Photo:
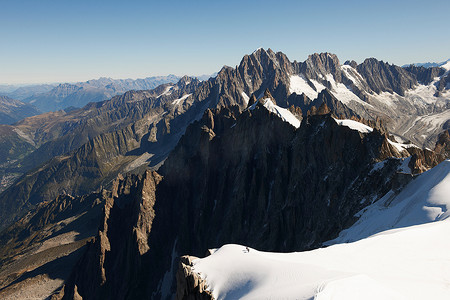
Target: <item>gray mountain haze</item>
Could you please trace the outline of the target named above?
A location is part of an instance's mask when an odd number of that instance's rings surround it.
[[[23,100],[34,95],[48,92],[56,86],[58,85],[56,84],[36,84],[32,85],[28,85],[18,86],[10,85],[12,86],[7,86],[7,88],[1,88],[1,85],[0,88],[0,94],[3,95],[10,97],[14,99]]]
[[[450,59],[447,60],[439,63],[437,62],[432,62],[420,63],[416,63],[406,64],[401,67],[407,67],[411,65],[413,65],[417,67],[423,67],[427,68],[434,67],[440,67],[444,65],[448,62],[450,61]]]
[[[302,62],[292,61],[283,53],[261,48],[242,58],[236,67],[225,66],[214,76],[201,79],[187,76],[159,78],[170,82],[113,80],[106,78],[75,84],[61,84],[44,93],[30,97],[26,100],[49,112],[25,118],[12,125],[0,125],[0,172],[2,188],[0,198],[0,298],[12,299],[37,294],[43,299],[174,299],[211,299],[210,295],[202,294],[201,280],[193,275],[188,258],[180,259],[185,254],[203,256],[208,250],[229,243],[238,243],[266,251],[301,251],[318,248],[358,220],[356,213],[389,193],[397,194],[417,176],[450,157],[450,66],[446,64],[431,67],[411,65],[400,67],[371,57],[358,64],[353,61],[341,63],[336,55],[329,53],[314,53]],[[58,110],[70,106],[79,108]]]
[[[41,113],[37,108],[30,104],[17,100],[15,100],[5,96],[0,96],[0,124],[12,124],[27,117],[33,116]]]
[[[134,79],[123,79],[101,78],[72,84],[68,83],[60,84],[48,91],[43,93],[34,94],[22,100],[34,105],[44,112],[54,111],[71,107],[75,107],[79,108],[90,102],[97,102],[109,99],[113,96],[123,93],[130,90],[147,90],[152,89],[164,83],[173,83],[178,81],[179,77],[172,75],[167,76],[159,76],[133,80]]]

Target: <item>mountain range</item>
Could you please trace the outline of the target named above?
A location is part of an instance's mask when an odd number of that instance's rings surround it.
[[[349,60],[342,65],[336,55],[328,53],[312,54],[303,62],[291,61],[282,53],[259,49],[249,55],[245,55],[237,67],[222,67],[216,76],[203,81],[185,76],[176,83],[166,83],[150,90],[131,91],[72,110],[52,112],[28,118],[11,125],[2,125],[0,170],[4,189],[0,196],[0,233],[2,265],[0,272],[0,294],[3,298],[40,293],[42,299],[51,295],[56,299],[96,299],[105,298],[128,299],[167,299],[176,294],[179,299],[209,299],[212,295],[189,257],[179,260],[180,255],[203,256],[209,249],[232,243],[266,251],[299,251],[315,249],[336,238],[362,218],[359,212],[380,201],[389,207],[388,195],[398,195],[422,173],[434,168],[450,156],[450,66],[428,67],[410,65],[402,68],[370,57],[360,64]],[[62,94],[70,94],[71,87],[61,87]]]
[[[32,105],[23,102],[18,100],[15,100],[5,96],[0,96],[0,124],[12,124],[27,117],[37,115],[41,113],[37,108]]]
[[[423,67],[427,68],[434,67],[441,67],[443,66],[450,61],[450,59],[447,60],[439,63],[435,62],[418,63],[414,63],[401,66],[403,67],[407,67],[411,65],[413,65],[417,67]]]
[[[172,75],[164,76],[150,77],[142,79],[123,79],[101,78],[73,84],[67,83],[60,84],[45,92],[31,95],[23,99],[23,101],[32,104],[44,112],[55,111],[72,107],[77,108],[82,107],[90,102],[96,102],[109,99],[113,96],[123,93],[130,90],[148,90],[169,82],[173,83],[178,81],[179,77]],[[15,93],[19,92],[16,89]]]

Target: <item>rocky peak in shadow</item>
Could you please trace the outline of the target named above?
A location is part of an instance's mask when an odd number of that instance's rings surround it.
[[[239,107],[207,109],[202,118],[190,125],[159,171],[164,177],[158,185],[154,179],[159,175],[146,175],[152,188],[146,193],[154,194],[154,219],[151,226],[142,231],[148,235],[146,253],[139,252],[134,228],[139,228],[135,216],[125,221],[122,217],[139,215],[142,210],[139,205],[142,195],[139,188],[143,178],[117,184],[117,197],[109,204],[112,213],[105,213],[105,222],[95,243],[91,246],[67,283],[64,297],[71,299],[76,293],[86,299],[95,299],[100,296],[117,295],[116,299],[169,299],[175,290],[175,274],[178,267],[178,257],[183,254],[203,255],[207,249],[230,243],[242,243],[258,249],[270,251],[297,251],[315,248],[325,241],[336,237],[341,230],[353,224],[357,212],[391,190],[395,192],[414,177],[410,174],[404,174],[398,171],[408,151],[399,152],[388,140],[387,134],[376,128],[371,133],[363,133],[338,124],[327,111],[324,103],[320,115],[311,115],[305,118],[298,129],[285,122],[262,106],[256,105],[254,109],[241,111]],[[98,271],[88,279],[84,274],[93,269]],[[114,274],[125,274],[122,283]]]
[[[142,282],[142,275],[148,273],[149,264],[146,260],[146,254],[151,248],[147,240],[152,227],[152,223],[155,216],[154,208],[156,187],[161,180],[161,176],[154,172],[147,171],[142,177],[133,175],[119,178],[113,183],[112,196],[105,203],[103,219],[96,239],[88,244],[84,256],[80,259],[71,276],[66,282],[65,286],[58,295],[55,295],[54,299],[79,299],[80,295],[84,299],[126,299],[133,295],[143,300],[142,290],[133,290],[134,286]]]

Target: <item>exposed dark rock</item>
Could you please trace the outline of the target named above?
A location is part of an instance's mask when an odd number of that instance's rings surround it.
[[[324,104],[328,107],[329,111],[335,115],[340,117],[349,119],[353,117],[359,117],[359,115],[354,111],[340,101],[334,96],[330,93],[328,89],[324,89],[323,91],[319,93],[318,98],[311,103],[311,108],[315,106],[315,110],[319,109]],[[311,112],[311,114],[316,114],[315,112]]]
[[[65,299],[74,299],[79,296],[88,299],[110,298],[119,299],[171,299],[175,292],[175,275],[178,268],[179,296],[183,299],[209,299],[204,286],[188,266],[179,263],[178,257],[185,252],[199,257],[207,250],[228,243],[242,243],[258,249],[270,251],[298,251],[316,248],[326,241],[336,237],[338,233],[356,220],[355,213],[390,190],[397,191],[411,179],[412,175],[398,174],[397,169],[401,161],[394,157],[405,157],[407,153],[399,153],[387,140],[387,134],[375,128],[372,133],[364,134],[337,124],[329,114],[311,116],[303,120],[302,125],[297,129],[257,104],[254,110],[246,110],[241,113],[239,107],[206,110],[202,118],[188,127],[185,134],[160,170],[164,177],[160,183],[161,177],[155,173],[147,172],[142,178],[131,176],[116,181],[112,193],[114,197],[106,201],[104,218],[95,242],[90,243],[59,296]],[[381,168],[374,168],[374,164],[385,159]],[[320,110],[325,114],[325,103]]]
[[[351,67],[356,69],[358,64],[355,62],[357,61],[351,60],[352,61],[348,60],[343,64],[346,65],[350,65]]]
[[[153,262],[152,278],[161,278],[162,274],[157,275],[157,270],[173,270],[174,257],[161,258],[167,253],[202,255],[209,248],[214,248],[227,243],[243,243],[261,250],[276,251],[297,251],[315,248],[323,242],[336,236],[340,230],[351,225],[356,220],[352,216],[371,201],[366,200],[376,195],[380,197],[391,189],[398,189],[407,181],[405,176],[395,173],[400,160],[388,159],[383,170],[372,172],[373,163],[393,156],[402,157],[406,153],[399,153],[386,140],[386,136],[375,130],[372,134],[362,135],[356,131],[340,126],[328,115],[308,117],[297,130],[258,106],[254,111],[247,111],[234,119],[229,117],[230,112],[224,109],[214,114],[214,124],[222,122],[224,126],[214,128],[214,139],[205,129],[207,119],[191,125],[161,170],[165,177],[157,191],[157,199],[171,199],[170,203],[165,201],[157,202],[155,209],[157,213],[150,244],[157,243],[160,247],[149,252]],[[148,285],[149,291],[157,291],[156,298],[167,295],[157,287],[165,284],[161,282]],[[176,218],[177,222],[168,222]]]
[[[438,67],[434,67],[426,68],[422,66],[416,67],[418,66],[411,65],[403,69],[413,74],[416,76],[416,80],[420,83],[427,85],[432,82],[435,77],[441,76],[445,73],[444,69]]]
[[[339,60],[335,54],[327,53],[315,53],[308,56],[308,58],[305,62],[301,63],[294,62],[293,66],[295,73],[300,73],[305,74],[306,77],[310,79],[314,79],[321,82],[323,77],[328,74],[332,74],[336,81],[337,82],[342,82],[342,73],[340,69],[340,65]]]
[[[358,71],[366,80],[371,90],[376,93],[380,93],[384,91],[391,92],[395,92],[400,95],[405,95],[405,91],[414,87],[418,82],[414,75],[402,68],[394,65],[390,65],[382,61],[379,61],[374,58],[368,58],[361,64],[356,67]]]
[[[145,261],[145,254],[149,251],[150,247],[147,239],[150,232],[155,214],[153,207],[155,202],[155,193],[156,187],[161,180],[161,176],[154,172],[147,171],[142,177],[133,175],[117,179],[113,185],[112,198],[107,199],[104,210],[103,221],[96,239],[89,244],[85,254],[78,264],[67,282],[61,295],[61,299],[76,299],[78,295],[85,299],[123,299],[131,297],[131,299],[143,299],[142,290],[134,291],[132,287],[140,282],[142,274],[147,273]]]
[[[0,233],[0,284],[0,298],[21,298],[27,295],[44,298],[51,294],[55,288],[61,285],[61,280],[67,279],[76,263],[84,252],[84,245],[97,234],[103,205],[109,194],[104,191],[80,197],[74,197],[67,195],[61,195],[52,201],[40,204],[17,222]]]
[[[447,129],[440,135],[435,147],[434,150],[437,154],[442,156],[443,158],[448,159],[450,158],[450,130]]]
[[[253,105],[253,104],[257,102],[257,100],[254,94],[253,93],[249,100],[247,108],[248,107],[249,107]]]
[[[205,282],[192,268],[192,261],[197,257],[187,256],[183,256],[180,258],[178,270],[176,275],[177,283],[177,287],[176,300],[213,300],[214,298],[211,293],[211,292],[207,290],[207,286]]]

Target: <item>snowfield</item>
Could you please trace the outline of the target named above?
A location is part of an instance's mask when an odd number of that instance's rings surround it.
[[[172,104],[176,106],[182,104],[184,100],[190,96],[191,96],[191,94],[187,94],[185,95],[180,98],[176,99],[172,101]]]
[[[343,231],[337,239],[328,243],[342,243],[311,251],[292,253],[272,253],[258,251],[254,249],[246,250],[245,246],[235,245],[224,245],[207,258],[194,260],[194,271],[199,272],[216,299],[315,299],[322,300],[335,299],[450,299],[450,222],[448,209],[450,204],[450,159],[417,177],[397,195],[392,192],[359,213],[360,220],[348,229]]]
[[[336,121],[337,125],[349,127],[350,129],[355,130],[362,133],[369,133],[373,132],[373,128],[362,123],[353,120],[347,119],[336,119],[332,118]],[[416,145],[409,143],[411,144],[405,144],[394,142],[389,139],[386,140],[399,152],[406,151],[407,148],[409,148],[413,147],[418,148]]]
[[[289,123],[296,128],[299,128],[301,123],[288,109],[282,108],[274,104],[270,98],[260,99],[259,101],[267,110],[275,114],[279,117],[284,121]],[[249,106],[249,110],[254,110],[258,102],[257,102],[250,107]]]
[[[325,89],[325,86],[314,80],[310,80],[311,82],[314,86],[314,88],[310,86],[307,81],[303,75],[291,75],[290,78],[290,83],[289,92],[291,93],[295,93],[299,95],[303,93],[310,99],[313,100],[317,98],[319,93],[324,89]]]
[[[369,133],[373,131],[373,128],[370,127],[366,125],[356,121],[347,119],[335,119],[333,118],[336,122],[339,125],[348,127],[353,130],[356,130],[362,133]]]

